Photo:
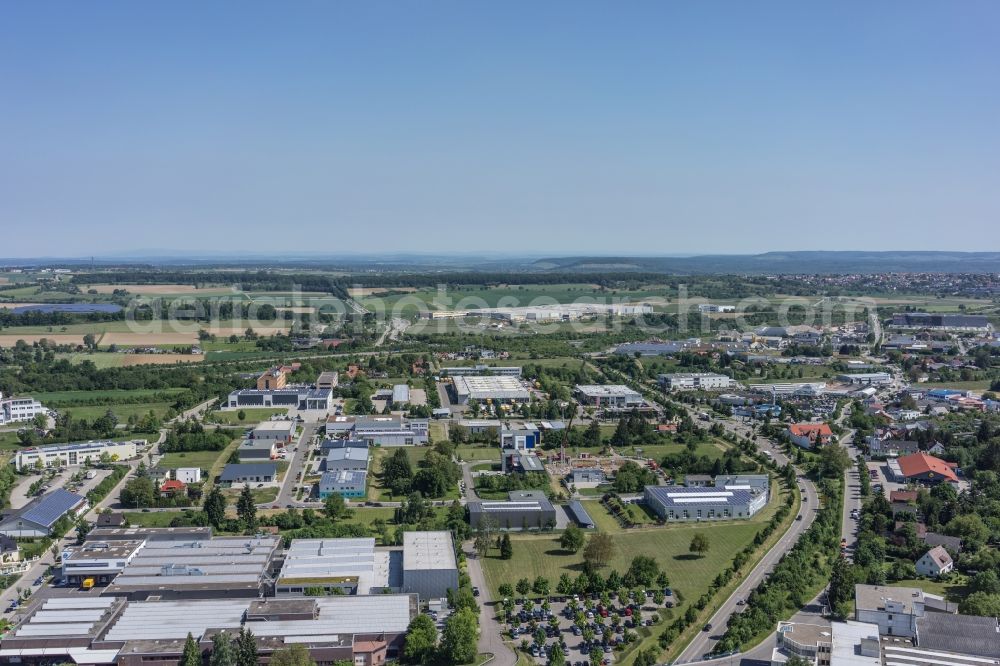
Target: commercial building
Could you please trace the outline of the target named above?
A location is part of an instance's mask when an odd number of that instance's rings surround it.
[[[278,389],[242,389],[231,392],[228,397],[226,406],[230,409],[245,408],[274,407],[284,407],[303,410],[311,410],[330,411],[333,405],[333,395],[331,390],[314,388],[306,386],[297,386]]]
[[[581,404],[607,409],[627,409],[643,407],[645,402],[641,394],[625,385],[577,385],[574,392]]]
[[[444,376],[454,377],[461,376],[498,376],[521,377],[522,373],[522,367],[518,366],[491,366],[483,364],[478,364],[473,366],[466,366],[448,367],[442,368],[441,373]]]
[[[575,468],[570,471],[566,478],[566,482],[578,488],[593,488],[607,482],[607,478],[603,470],[599,468]]]
[[[87,463],[97,464],[105,453],[113,461],[132,459],[139,451],[147,445],[147,440],[130,440],[121,442],[103,441],[93,441],[26,448],[17,450],[14,457],[15,468],[20,471],[37,467],[40,460],[44,467],[62,466],[67,467],[81,466]]]
[[[721,305],[708,303],[698,304],[698,311],[704,313],[731,313],[736,311],[736,305]]]
[[[256,388],[263,391],[270,390],[279,390],[285,388],[287,384],[288,375],[298,369],[299,364],[297,363],[290,366],[283,365],[274,367],[267,370],[257,377]]]
[[[289,443],[293,441],[296,430],[296,422],[289,420],[281,420],[277,421],[265,421],[260,423],[252,430],[251,439],[273,441],[283,443]]]
[[[88,579],[92,579],[95,584],[103,586],[109,583],[130,563],[145,544],[145,539],[132,539],[116,541],[104,541],[88,539],[82,546],[70,546],[63,550],[61,558],[62,566],[62,577],[70,586],[78,586]]]
[[[855,588],[855,619],[858,621],[878,625],[880,634],[904,637],[914,637],[917,629],[917,620],[925,615],[926,605],[924,592],[919,588],[882,586],[858,584]]]
[[[668,522],[722,520],[738,518],[749,518],[766,506],[769,492],[748,486],[730,489],[677,486],[645,486],[643,498],[646,505],[663,520]]]
[[[214,537],[172,541],[148,539],[104,591],[105,595],[126,596],[136,601],[155,596],[164,599],[215,599],[227,597],[257,597],[267,591],[269,583],[268,573],[281,544],[281,538],[273,536],[242,536],[238,537]]]
[[[874,373],[854,373],[837,375],[837,379],[842,382],[854,385],[885,386],[891,384],[893,380],[892,375],[886,372],[876,372]]]
[[[825,423],[800,423],[789,425],[787,431],[788,436],[793,443],[802,448],[809,449],[819,446],[829,444],[832,440],[833,434],[829,425]]]
[[[897,458],[902,477],[905,481],[931,485],[935,485],[943,482],[958,483],[958,478],[952,465],[940,459],[922,452]]]
[[[891,326],[895,328],[906,329],[935,329],[977,332],[989,332],[992,328],[987,316],[983,315],[949,314],[934,314],[923,312],[907,312],[893,314]]]
[[[64,516],[76,517],[84,513],[89,507],[86,498],[61,488],[58,488],[33,500],[22,508],[0,518],[0,533],[12,537],[45,537],[50,535],[55,524]]]
[[[334,471],[325,472],[321,477],[318,486],[319,499],[325,499],[334,493],[338,493],[345,499],[365,498],[367,490],[367,470],[350,470],[342,469]]]
[[[709,391],[730,389],[736,385],[736,381],[725,375],[714,373],[673,373],[658,375],[658,382],[667,390],[700,390]]]
[[[467,404],[471,401],[488,402],[503,404],[530,402],[530,392],[519,378],[514,376],[491,376],[469,375],[467,376],[458,376],[453,379],[453,386],[458,404]]]
[[[410,387],[406,384],[395,384],[392,389],[391,400],[392,407],[401,407],[410,403]]]
[[[776,397],[816,397],[824,395],[827,391],[827,384],[824,382],[799,382],[795,383],[755,384],[749,384],[749,390],[755,393],[768,395]]]
[[[445,597],[449,589],[457,591],[459,586],[457,562],[452,534],[448,531],[415,531],[404,533],[402,560],[402,586],[403,592],[415,594],[422,600]]]
[[[555,508],[542,491],[510,491],[507,500],[487,500],[468,503],[470,525],[476,530],[485,519],[494,520],[496,526],[503,529],[529,529],[555,527]]]
[[[696,338],[683,341],[657,342],[646,342],[624,343],[617,346],[614,351],[615,354],[631,356],[670,356],[675,355],[681,352],[701,345],[701,340]]]
[[[32,421],[38,414],[47,415],[48,410],[41,402],[29,397],[3,399],[2,393],[0,393],[0,426],[9,423]]]
[[[463,317],[482,317],[512,323],[526,322],[533,323],[568,321],[585,318],[606,316],[616,317],[633,316],[653,313],[653,307],[648,304],[614,303],[573,303],[553,305],[498,308],[480,308],[450,311],[431,311],[426,314],[431,319],[447,319]]]
[[[984,617],[933,612],[918,618],[916,622],[915,650],[902,651],[887,645],[885,651],[886,658],[903,666],[955,666],[972,661],[982,664],[982,660],[961,659],[956,657],[976,657],[993,660],[994,665],[1000,658],[1000,626],[996,617]]]
[[[220,483],[226,486],[265,483],[273,483],[277,481],[277,465],[272,462],[261,462],[259,463],[229,463],[224,467],[220,476]]]
[[[804,659],[817,666],[881,666],[878,626],[866,623],[853,621],[829,623],[817,618],[816,623],[779,622],[776,645],[772,652],[771,666],[784,666],[793,655]]]
[[[329,418],[326,425],[326,435],[331,438],[342,437],[364,442],[370,446],[404,446],[424,444],[428,440],[429,419],[412,419],[397,415],[378,415],[376,416],[337,416]]]

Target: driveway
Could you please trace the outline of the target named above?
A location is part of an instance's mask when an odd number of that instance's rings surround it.
[[[499,666],[515,666],[517,662],[517,655],[507,646],[502,637],[502,628],[496,617],[496,604],[491,598],[490,592],[483,573],[481,564],[470,542],[463,544],[468,566],[468,571],[472,585],[480,590],[480,631],[478,649],[479,653],[491,653],[495,655],[495,660],[490,663]]]
[[[290,462],[283,481],[281,489],[274,503],[282,507],[291,504],[302,505],[296,499],[296,486],[301,484],[301,476],[306,462],[311,452],[312,446],[312,439],[319,427],[319,422],[305,422],[302,429],[302,433],[293,450]]]

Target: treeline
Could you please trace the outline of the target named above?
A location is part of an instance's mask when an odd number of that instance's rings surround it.
[[[164,453],[175,452],[214,451],[222,451],[232,440],[232,434],[228,431],[219,429],[207,430],[199,423],[191,421],[180,424],[176,430],[170,432],[160,446],[160,451]]]
[[[111,272],[88,273],[75,275],[72,282],[78,285],[101,284],[171,284],[201,286],[206,285],[235,284],[245,291],[291,291],[295,289],[306,291],[328,292],[346,299],[348,295],[342,285],[350,284],[350,280],[314,273],[274,273],[266,271],[183,271],[157,270],[151,267],[144,269],[128,269]]]

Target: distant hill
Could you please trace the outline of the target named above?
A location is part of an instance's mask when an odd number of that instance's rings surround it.
[[[687,257],[560,257],[539,259],[531,265],[536,270],[557,272],[634,271],[680,274],[724,273],[781,274],[908,272],[985,273],[1000,272],[1000,252],[887,251],[879,252],[849,251],[792,251],[788,252],[771,252],[753,255],[707,255]]]

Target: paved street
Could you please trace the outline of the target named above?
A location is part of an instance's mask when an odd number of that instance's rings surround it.
[[[482,594],[479,598],[480,608],[480,632],[478,648],[479,653],[491,653],[495,655],[495,660],[491,663],[499,666],[514,666],[518,659],[516,654],[505,643],[502,637],[502,628],[496,618],[495,602],[491,598],[489,588],[486,583],[481,564],[470,542],[462,545],[468,562],[468,570],[472,585],[479,588]]]
[[[316,422],[305,422],[302,427],[302,434],[293,449],[289,466],[284,478],[281,489],[274,503],[281,507],[291,504],[301,506],[304,504],[297,501],[295,488],[299,485],[303,469],[312,449],[312,439],[321,425]]]

